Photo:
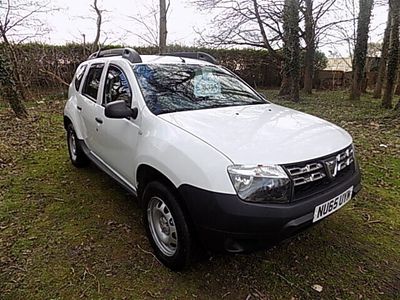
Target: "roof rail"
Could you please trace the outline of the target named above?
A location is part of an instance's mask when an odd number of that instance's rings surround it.
[[[174,52],[170,53],[165,53],[160,55],[167,56],[174,56],[184,58],[188,58],[201,60],[209,62],[213,64],[218,64],[217,60],[214,57],[207,53],[201,52]]]
[[[104,57],[121,56],[129,61],[129,62],[134,63],[139,63],[143,62],[138,52],[133,49],[129,48],[116,48],[114,49],[100,50],[91,54],[88,59],[92,59],[97,58]]]

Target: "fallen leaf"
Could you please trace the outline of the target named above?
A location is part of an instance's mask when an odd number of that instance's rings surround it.
[[[322,292],[323,288],[321,285],[315,284],[313,286],[312,284],[312,289],[313,289],[318,292],[320,292],[318,293]]]

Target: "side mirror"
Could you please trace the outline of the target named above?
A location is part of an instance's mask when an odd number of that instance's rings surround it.
[[[105,116],[109,118],[119,119],[132,117],[132,118],[136,119],[138,115],[138,110],[136,107],[132,109],[128,107],[126,102],[123,100],[119,100],[107,104],[105,107]]]

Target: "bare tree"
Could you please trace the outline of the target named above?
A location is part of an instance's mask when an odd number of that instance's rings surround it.
[[[361,95],[362,89],[362,84],[365,77],[365,70],[366,58],[368,47],[368,40],[370,23],[373,5],[373,0],[360,0],[359,5],[359,13],[357,31],[357,37],[354,52],[353,67],[352,86],[350,94],[350,99],[355,100],[359,100]]]
[[[313,0],[303,0],[300,9],[303,16],[304,29],[300,29],[302,38],[303,38],[305,46],[304,69],[304,85],[303,89],[305,93],[310,94],[312,93],[314,71],[316,50],[321,40],[324,40],[326,35],[330,32],[333,27],[340,24],[348,23],[350,20],[346,18],[336,18],[332,12],[335,8],[336,0],[327,0],[323,1]]]
[[[0,38],[6,50],[5,54],[11,63],[7,68],[11,80],[18,92],[7,93],[8,101],[16,114],[21,117],[27,116],[27,112],[22,101],[25,97],[25,89],[23,83],[22,73],[19,69],[18,59],[17,58],[14,45],[28,40],[43,34],[47,29],[41,17],[44,14],[51,13],[56,9],[51,6],[51,1],[27,0],[8,0],[6,1],[0,0]]]
[[[276,56],[276,51],[282,47],[283,30],[282,32],[283,0],[243,0],[239,1],[231,0],[191,0],[201,9],[216,11],[216,16],[212,22],[213,26],[205,34],[201,34],[201,38],[204,44],[217,46],[250,46],[267,49],[272,55]]]
[[[257,22],[261,35],[262,39],[262,43],[263,45],[275,59],[280,60],[282,59],[282,56],[277,53],[278,52],[272,47],[268,37],[264,26],[264,22],[260,14],[260,8],[257,0],[253,0],[254,13],[256,18]],[[281,32],[279,28],[276,32],[279,36],[283,37],[282,33]],[[274,11],[280,14],[277,10]]]
[[[290,86],[290,72],[285,70],[285,66],[282,62],[285,52],[279,51],[283,46],[283,32],[282,23],[284,4],[283,0],[243,0],[239,1],[229,0],[192,0],[201,10],[211,10],[216,12],[216,16],[213,20],[212,25],[204,34],[199,32],[202,43],[208,46],[212,45],[216,47],[233,46],[248,46],[255,47],[267,50],[268,52],[278,65],[282,63],[281,74],[282,78],[283,94],[289,94]]]
[[[276,52],[283,47],[283,31],[282,27],[284,0],[192,0],[201,10],[215,10],[216,16],[212,21],[213,26],[206,33],[201,35],[201,38],[204,43],[216,46],[230,46],[234,45],[264,48],[271,52]],[[336,29],[336,25],[347,23],[353,20],[349,15],[340,16],[341,8],[339,2],[352,0],[311,0],[312,4],[312,15],[307,11],[309,17],[308,21],[313,24],[312,30],[316,49],[322,39]],[[302,5],[301,12],[303,16],[306,12],[305,0],[301,0]],[[305,22],[305,16],[300,17],[300,26],[304,26]],[[300,29],[301,33],[301,37],[305,38],[305,29]]]
[[[267,35],[263,19],[261,17],[260,12],[260,8],[257,0],[253,0],[254,13],[256,18],[260,33],[261,33],[262,41],[263,48],[267,49],[271,55],[277,62],[281,62],[282,66],[281,75],[282,79],[281,84],[279,95],[286,95],[290,93],[291,79],[290,73],[289,64],[284,62],[284,57],[290,55],[289,51],[283,51],[283,55],[278,53],[272,46]],[[277,32],[279,36],[283,39],[284,35],[279,28],[276,32]],[[275,11],[280,17],[284,17],[283,16],[280,11],[276,10]],[[288,50],[288,48],[285,49]]]
[[[387,23],[386,28],[384,33],[384,37],[382,45],[381,54],[379,64],[378,74],[376,84],[374,89],[373,96],[375,98],[381,98],[382,94],[382,90],[385,77],[387,61],[388,57],[388,52],[390,40],[391,24],[392,19],[390,15],[390,10],[389,10]]]
[[[399,37],[400,15],[400,2],[397,0],[390,0],[389,2],[391,21],[390,40],[390,44],[386,77],[386,85],[382,101],[382,106],[385,108],[392,108],[392,102],[395,85],[396,81],[399,61]]]
[[[275,59],[276,63],[281,65],[281,84],[280,95],[289,95],[291,83],[290,73],[283,61],[285,55],[283,29],[283,20],[284,0],[192,0],[199,8],[215,11],[216,17],[212,20],[213,26],[205,34],[200,32],[200,37],[203,44],[217,46],[248,46],[266,49],[271,56]],[[305,88],[306,93],[311,93],[313,79],[316,50],[321,42],[335,27],[353,21],[348,15],[341,17],[338,1],[351,1],[349,0],[301,0],[301,13],[299,26],[300,36],[303,40],[300,45],[305,47],[306,59],[304,76]]]
[[[328,33],[325,38],[325,44],[330,46],[337,55],[345,61],[349,56],[351,60],[351,63],[346,63],[350,69],[352,67],[353,55],[353,50],[354,52],[357,30],[357,20],[358,16],[357,13],[358,9],[357,4],[357,0],[338,0],[335,4],[331,14],[329,18],[336,19],[343,18],[344,20],[348,20],[348,22],[340,22],[331,27],[331,29]],[[346,54],[342,54],[345,46],[347,49]]]
[[[85,32],[79,32],[79,38],[77,35],[77,39],[82,37],[83,47],[85,53],[87,51],[92,52],[100,50],[106,43],[107,41],[111,44],[119,41],[120,36],[109,31],[106,31],[103,29],[105,24],[110,21],[105,17],[107,12],[109,11],[101,7],[101,2],[97,0],[92,0],[92,3],[89,5],[91,14],[85,15],[79,15],[74,17],[78,19],[90,20],[95,24],[95,33],[93,39],[94,40],[90,40]],[[110,35],[118,36],[112,41],[108,41]]]
[[[153,5],[145,7],[145,9],[140,12],[135,16],[128,16],[133,22],[134,20],[136,30],[132,31],[128,29],[124,29],[128,32],[134,35],[141,40],[146,44],[153,47],[158,47],[159,43],[159,25],[158,14],[159,16],[158,8]],[[142,32],[139,34],[136,32]]]
[[[134,16],[128,16],[131,20],[135,22],[137,26],[141,27],[141,30],[131,31],[132,30],[125,30],[128,32],[136,36],[145,43],[150,46],[159,48],[159,53],[166,53],[167,37],[168,32],[167,29],[167,22],[168,14],[170,6],[170,1],[160,0],[157,6],[153,0],[141,12]],[[140,34],[136,33],[140,31]]]

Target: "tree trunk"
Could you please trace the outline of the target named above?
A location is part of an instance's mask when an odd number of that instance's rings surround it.
[[[362,82],[365,77],[365,67],[367,55],[368,45],[368,38],[371,15],[373,4],[373,0],[359,0],[360,4],[358,20],[356,45],[354,50],[352,88],[351,86],[350,100],[359,100],[361,95],[362,87]]]
[[[373,98],[374,98],[378,99],[382,97],[382,90],[385,77],[388,54],[388,51],[390,39],[391,19],[390,11],[389,10],[387,24],[385,29],[383,42],[379,64],[378,74],[376,83],[373,94]]]
[[[284,42],[283,53],[283,65],[281,69],[282,78],[281,87],[279,93],[280,96],[289,95],[292,101],[297,102],[299,101],[300,64],[300,52],[299,29],[299,4],[298,0],[285,0],[283,15],[283,38]]]
[[[21,74],[20,76],[18,60],[13,44],[11,44],[5,32],[1,32],[1,35],[3,39],[6,51],[9,53],[5,54],[2,55],[8,55],[8,62],[9,60],[12,64],[12,68],[10,65],[11,72],[11,76],[13,76],[14,84],[18,90],[19,95],[22,99],[26,99],[25,92],[25,88],[23,82]]]
[[[295,102],[299,102],[300,100],[299,94],[300,84],[300,48],[299,25],[299,0],[291,0],[290,15],[290,34],[291,48],[290,46],[291,54],[291,80],[292,78],[291,87],[291,100]]]
[[[17,117],[20,118],[26,118],[28,115],[28,113],[23,102],[18,95],[17,90],[16,92],[15,88],[10,88],[10,92],[5,92],[5,96],[7,101]]]
[[[313,84],[314,67],[315,57],[315,29],[313,15],[313,0],[305,0],[305,4],[306,6],[304,15],[305,29],[305,37],[306,49],[304,63],[304,84],[303,91],[307,94],[312,94]]]
[[[96,34],[95,39],[92,46],[92,50],[95,51],[100,49],[100,37],[101,33],[102,17],[102,10],[99,9],[97,5],[97,0],[94,0],[93,7],[97,15],[96,26]]]
[[[390,12],[392,20],[391,23],[390,44],[387,70],[386,75],[387,81],[382,101],[382,106],[385,108],[392,108],[392,102],[395,85],[397,77],[398,66],[399,58],[399,36],[400,14],[400,2],[397,0],[390,0],[389,2]]]
[[[282,21],[283,23],[283,50],[282,48],[283,58],[281,64],[281,69],[280,73],[282,78],[279,92],[279,96],[286,96],[290,94],[291,81],[290,62],[291,51],[290,51],[289,28],[289,12],[290,0],[285,0],[284,3],[283,13],[283,17]]]
[[[28,116],[28,113],[24,105],[21,94],[17,87],[15,83],[14,76],[15,76],[13,70],[12,63],[9,62],[7,55],[4,55],[4,53],[0,53],[0,83],[2,95],[9,104],[12,109],[17,117],[24,118]]]
[[[166,49],[167,31],[167,11],[166,0],[160,0],[160,21],[159,28],[160,32],[159,33],[159,50],[160,54],[166,53]]]
[[[286,59],[285,56],[281,64],[281,73],[280,71],[281,77],[281,83],[279,92],[279,96],[286,96],[290,94],[291,80],[289,64],[289,62],[286,62]]]

